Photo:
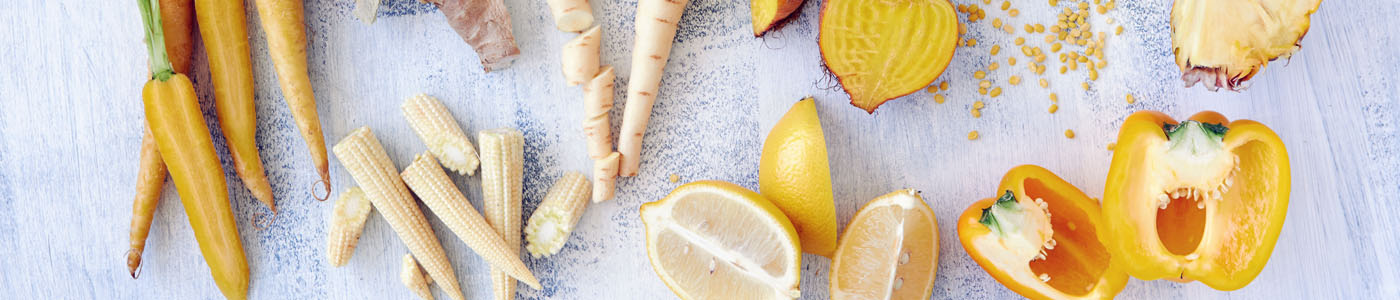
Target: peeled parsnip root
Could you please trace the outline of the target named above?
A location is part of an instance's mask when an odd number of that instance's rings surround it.
[[[576,37],[563,46],[561,63],[563,72],[568,86],[574,86],[585,83],[599,72],[599,51],[601,40],[601,27],[595,26]]]
[[[774,28],[802,5],[803,0],[751,0],[751,13],[754,36],[757,37]]]
[[[423,299],[430,300],[434,299],[429,289],[428,284],[432,281],[424,275],[423,271],[419,268],[418,264],[413,258],[411,254],[405,254],[402,260],[402,264],[400,276],[401,282],[413,292],[417,296]]]
[[[510,16],[502,0],[427,0],[439,8],[455,31],[476,51],[486,72],[503,68],[510,66],[520,53],[512,33]]]
[[[383,216],[414,256],[422,262],[427,271],[454,300],[464,300],[454,272],[441,245],[437,239],[423,214],[399,175],[396,168],[381,144],[368,127],[362,127],[350,133],[333,147],[333,152],[351,176],[363,190],[375,209]]]
[[[828,70],[836,76],[845,91],[850,95],[852,104],[871,113],[884,102],[923,89],[936,79],[951,61],[957,41],[958,18],[951,3],[946,0],[903,2],[888,2],[861,0],[830,0],[824,3],[818,39],[819,47]]]
[[[501,128],[478,132],[478,139],[482,158],[481,173],[484,202],[484,216],[488,223],[500,233],[507,246],[515,252],[509,253],[518,257],[521,239],[521,208],[523,181],[523,135],[519,130],[508,128]],[[508,300],[515,296],[516,282],[500,269],[493,267],[490,271],[495,298],[499,300]],[[533,285],[537,290],[539,285]]]
[[[601,159],[594,160],[594,167],[593,172],[594,178],[592,194],[592,202],[600,202],[612,199],[614,195],[616,177],[618,177],[620,153],[614,152],[609,155]]]
[[[594,21],[591,8],[587,0],[546,0],[559,30],[567,32],[579,32],[589,27]]]
[[[627,94],[628,98],[619,135],[618,150],[622,154],[620,170],[620,176],[635,176],[639,169],[642,138],[657,96],[663,71],[669,56],[678,23],[688,0],[639,0],[636,18],[636,40],[633,51],[631,75]]]
[[[425,94],[420,94],[406,100],[401,107],[404,115],[410,125],[434,156],[440,158],[442,165],[460,174],[470,176],[474,174],[479,164],[477,152],[458,123],[443,104],[437,99]]]
[[[550,256],[559,252],[570,235],[589,202],[590,184],[585,176],[578,172],[569,172],[559,179],[549,190],[544,199],[528,219],[525,231],[527,244],[526,249],[534,258]]]
[[[605,157],[613,151],[610,114],[614,104],[613,99],[615,74],[612,66],[605,66],[587,83],[583,85],[584,97],[584,110],[585,114],[584,131],[587,138],[588,152],[590,158],[597,160]]]
[[[414,193],[461,239],[474,251],[493,267],[504,271],[510,275],[532,286],[539,286],[538,280],[519,258],[518,248],[509,248],[501,237],[471,205],[468,200],[455,185],[431,154],[425,153],[416,156],[412,164],[401,173],[403,179]]]
[[[381,0],[355,0],[355,6],[352,13],[358,19],[367,25],[372,24],[376,21],[377,13]]]
[[[372,208],[371,204],[361,189],[357,187],[352,187],[341,194],[334,206],[327,241],[327,257],[332,266],[339,267],[344,265],[353,254],[364,227]]]

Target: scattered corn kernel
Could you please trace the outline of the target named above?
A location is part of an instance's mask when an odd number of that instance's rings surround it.
[[[1053,104],[1058,102],[1058,98],[1057,94],[1053,93],[1052,92],[1049,96],[1049,97]]]
[[[985,71],[979,70],[975,72],[974,73],[974,78],[978,79],[982,79],[985,78],[986,74]]]
[[[1016,59],[1015,57],[1008,57],[1008,64],[1013,66],[1016,65],[1017,60]]]
[[[1088,89],[1089,91],[1090,86],[1088,82],[1083,82],[1082,85],[1083,89],[1087,91]]]
[[[968,40],[967,38],[966,45],[969,46],[974,46],[977,44],[977,40],[974,38],[969,38]]]
[[[1098,74],[1096,70],[1092,69],[1090,69],[1089,72],[1088,77],[1090,80],[1094,80],[1096,81],[1098,77]]]
[[[1064,134],[1067,138],[1073,139],[1075,136],[1075,134],[1073,130],[1071,130],[1067,129]]]
[[[1058,111],[1058,105],[1056,104],[1051,104],[1048,109],[1048,113],[1053,114]]]
[[[945,81],[939,84],[940,91],[941,90],[942,90],[946,91],[949,87],[949,83],[946,81]]]
[[[938,89],[939,88],[935,85],[930,85],[932,86],[927,87],[926,92],[931,93],[935,93]]]
[[[972,109],[970,112],[973,117],[976,118],[980,118],[981,115],[980,110],[976,109]]]
[[[994,18],[992,22],[993,27],[996,28],[1000,28],[1003,23],[1001,19],[999,18]]]
[[[679,176],[676,174],[670,174],[668,180],[672,183],[677,183],[679,180]]]
[[[979,134],[978,131],[974,130],[973,130],[969,132],[968,135],[967,139],[970,140],[975,140],[979,138]]]
[[[1034,27],[1034,32],[1037,33],[1043,33],[1045,30],[1045,28],[1043,24],[1035,24]]]
[[[978,94],[986,95],[988,92],[986,87],[979,87],[978,91],[980,93]]]
[[[1104,6],[1098,6],[1096,9],[1097,13],[1100,14],[1104,14],[1107,12],[1107,8]]]
[[[1022,48],[1021,49],[1023,54],[1028,57],[1033,55],[1030,49],[1030,47],[1026,46],[1022,46]]]
[[[1060,72],[1061,74],[1065,74],[1067,71],[1067,67],[1065,66],[1061,66]]]
[[[998,54],[1000,50],[1000,46],[998,45],[993,45],[989,52],[992,55],[996,55]]]
[[[1010,8],[1011,3],[1008,1],[1003,1],[1003,2],[1001,6],[1001,10],[1006,10],[1009,8]]]
[[[996,97],[1000,95],[1001,93],[1001,87],[996,87],[991,90],[990,89],[989,95],[992,97]]]
[[[991,82],[987,80],[983,80],[979,83],[979,87],[984,88],[990,88]]]
[[[1049,86],[1048,80],[1041,78],[1039,81],[1039,83],[1042,88],[1048,88],[1048,84]]]
[[[1015,9],[1011,9],[1008,11],[1008,15],[1012,17],[1017,17],[1019,14],[1019,10]]]
[[[1017,37],[1015,40],[1015,45],[1022,45],[1026,42],[1025,41],[1024,37]]]
[[[945,96],[941,94],[936,94],[935,96],[934,94],[934,99],[935,103],[941,104],[945,102]]]
[[[979,100],[974,102],[973,107],[974,109],[979,110],[985,107],[985,103],[984,102]]]
[[[1123,28],[1120,24],[1115,30],[1115,35],[1121,35],[1122,31],[1123,33]]]
[[[1114,142],[1109,142],[1106,147],[1108,151],[1113,151],[1116,145],[1116,143]]]
[[[1132,104],[1135,103],[1135,99],[1133,95],[1130,93],[1128,94],[1126,94],[1126,101],[1128,104]]]
[[[995,62],[993,62],[988,66],[988,70],[990,71],[994,71],[998,69],[999,69],[999,63]]]
[[[1013,34],[1014,32],[1014,27],[1012,26],[1013,25],[1007,24],[1001,27],[1007,34]]]
[[[1105,67],[1106,67],[1106,61],[1099,61],[1095,64],[1096,68],[1097,68],[1101,69]]]
[[[1024,30],[1028,33],[1034,33],[1035,31],[1035,27],[1031,24],[1025,24],[1024,26]]]
[[[1021,78],[1022,77],[1015,75],[1009,77],[1008,82],[1012,85],[1019,85]]]

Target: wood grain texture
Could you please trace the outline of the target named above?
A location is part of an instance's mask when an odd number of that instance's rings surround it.
[[[518,292],[523,299],[664,299],[673,297],[647,264],[637,206],[660,198],[677,185],[666,180],[675,173],[683,182],[717,178],[755,189],[761,138],[795,100],[815,96],[827,138],[840,223],[843,227],[865,201],[901,187],[920,189],[940,220],[942,254],[934,298],[999,299],[1016,297],[975,265],[955,239],[955,216],[972,201],[992,195],[999,176],[1016,164],[1041,164],[1095,197],[1101,196],[1117,125],[1134,110],[1157,109],[1178,117],[1208,109],[1269,124],[1287,144],[1294,173],[1291,210],[1271,262],[1250,286],[1226,294],[1199,284],[1131,281],[1121,298],[1357,299],[1400,294],[1400,205],[1400,58],[1396,55],[1400,8],[1389,1],[1324,1],[1297,56],[1271,64],[1245,93],[1214,93],[1180,87],[1170,52],[1167,0],[1121,1],[1113,15],[1125,29],[1122,36],[1109,36],[1109,65],[1089,92],[1079,88],[1084,76],[1047,76],[1061,100],[1059,113],[1047,114],[1046,92],[1028,80],[994,99],[979,98],[970,73],[989,64],[988,46],[1011,47],[1010,37],[979,21],[967,27],[980,46],[959,49],[943,78],[952,81],[947,103],[935,105],[924,91],[890,102],[871,115],[850,105],[821,67],[815,39],[821,1],[804,6],[792,23],[759,39],[752,38],[747,7],[720,0],[694,0],[686,10],[647,134],[640,177],[619,179],[617,200],[591,205],[567,246],[555,257],[525,260],[547,288]],[[133,281],[125,272],[123,256],[143,120],[139,96],[146,62],[137,10],[127,1],[92,2],[21,0],[0,7],[0,78],[0,256],[5,261],[0,290],[15,298],[189,299],[218,297],[178,201],[161,201],[146,252],[142,278]],[[326,138],[333,142],[363,124],[373,128],[399,167],[426,149],[397,112],[400,101],[422,91],[442,99],[469,132],[512,125],[526,133],[525,213],[533,211],[551,183],[565,171],[589,169],[580,113],[582,92],[564,85],[557,50],[574,35],[557,31],[544,1],[506,0],[522,55],[512,67],[483,75],[477,57],[431,5],[411,0],[386,0],[373,27],[352,18],[352,1],[308,0],[308,58]],[[411,296],[396,277],[399,258],[406,250],[380,216],[371,216],[356,253],[345,267],[330,268],[323,251],[332,203],[312,200],[317,176],[279,92],[258,19],[250,2],[248,20],[257,89],[258,141],[281,213],[274,217],[238,183],[225,149],[219,146],[251,271],[251,296],[260,299],[403,299]],[[619,94],[627,83],[635,1],[593,1],[595,16],[605,32],[600,62],[618,67]],[[430,218],[470,299],[490,298],[486,264],[455,238],[435,216]],[[826,299],[828,260],[807,254],[802,281],[804,299]],[[211,128],[216,129],[206,60],[197,53],[192,70]],[[1022,4],[1015,26],[1052,17],[1041,1]],[[456,177],[460,188],[481,207],[479,177]],[[332,182],[337,193],[354,184],[342,166],[332,163]],[[967,113],[975,99],[988,102],[980,119]],[[1025,71],[1004,66],[996,78]],[[982,139],[966,141],[968,130],[980,130]],[[175,199],[174,186],[166,184],[165,200]],[[1131,106],[1122,100],[1129,91],[1139,100]],[[1066,140],[1063,130],[1074,129],[1078,137]],[[614,127],[622,109],[614,109]]]

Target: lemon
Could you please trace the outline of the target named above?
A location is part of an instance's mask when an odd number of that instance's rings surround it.
[[[939,249],[939,238],[936,220],[930,208],[915,191],[906,189],[887,194],[870,201],[859,211],[846,228],[834,257],[829,278],[829,288],[832,299],[930,299],[937,268]]]
[[[801,252],[796,232],[790,222],[774,205],[757,193],[731,183],[715,181],[700,181],[679,186],[664,199],[642,205],[639,210],[646,229],[647,252],[654,271],[678,297],[684,299],[792,299],[800,296],[799,285]]]
[[[761,193],[774,203],[793,222],[801,241],[803,251],[831,258],[837,243],[837,224],[825,141],[813,99],[809,97],[798,102],[781,118],[769,133],[764,143],[759,170],[759,183]]]

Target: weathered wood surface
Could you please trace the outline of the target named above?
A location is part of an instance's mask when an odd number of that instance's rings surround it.
[[[617,199],[591,207],[569,244],[558,257],[526,260],[547,288],[519,290],[526,299],[653,299],[673,297],[647,264],[637,206],[660,198],[677,185],[666,178],[729,180],[754,189],[762,137],[792,102],[807,94],[817,97],[827,138],[841,226],[868,199],[902,187],[919,188],[939,216],[942,254],[935,298],[998,299],[1015,297],[974,264],[956,240],[955,216],[972,201],[993,195],[995,183],[1007,169],[1020,164],[1042,164],[1097,198],[1101,193],[1117,124],[1133,110],[1158,109],[1180,118],[1203,109],[1268,123],[1287,144],[1294,173],[1290,213],[1270,264],[1250,286],[1234,292],[1217,292],[1201,284],[1131,281],[1122,298],[1350,299],[1400,295],[1400,205],[1400,91],[1396,33],[1400,8],[1389,1],[1324,1],[1297,56],[1268,66],[1246,93],[1214,93],[1180,87],[1172,60],[1167,26],[1170,0],[1124,1],[1113,15],[1125,28],[1123,35],[1109,37],[1109,65],[1089,92],[1079,88],[1084,75],[1047,75],[1061,99],[1059,113],[1047,114],[1047,92],[1034,84],[1034,75],[993,100],[978,96],[970,73],[991,61],[987,48],[996,43],[1004,48],[997,61],[1016,51],[1006,34],[994,32],[985,20],[968,26],[980,46],[960,49],[944,77],[953,83],[946,104],[935,104],[924,91],[890,102],[871,115],[852,107],[823,70],[815,43],[820,1],[810,1],[789,25],[760,39],[751,36],[747,6],[740,1],[696,0],[687,8],[646,138],[641,177],[620,180]],[[0,289],[8,298],[71,299],[181,299],[218,297],[172,185],[167,185],[147,249],[143,277],[133,281],[125,272],[124,256],[142,122],[139,94],[146,62],[137,10],[131,1],[18,1],[0,7],[0,103]],[[350,15],[352,0],[313,0],[306,3],[312,78],[328,143],[365,124],[375,130],[398,166],[425,149],[398,113],[399,101],[422,91],[442,98],[469,131],[512,125],[527,133],[525,213],[533,210],[551,182],[565,170],[589,170],[581,127],[581,92],[563,85],[558,50],[572,35],[556,31],[543,1],[507,0],[523,56],[509,69],[483,75],[475,56],[431,6],[410,0],[385,0],[376,25],[362,25]],[[230,192],[252,273],[251,295],[260,299],[404,299],[412,296],[397,280],[398,257],[407,251],[380,216],[371,217],[357,253],[346,267],[329,268],[322,249],[331,202],[317,202],[309,196],[317,177],[278,89],[256,14],[249,0],[248,18],[258,90],[259,145],[282,212],[274,217],[239,184],[222,147]],[[618,107],[627,82],[635,1],[593,1],[594,10],[605,31],[601,62],[618,67]],[[470,299],[490,298],[486,265],[434,218],[430,217]],[[828,259],[804,256],[803,298],[826,299]],[[1028,1],[1013,25],[1051,19],[1043,1]],[[193,77],[206,103],[211,98],[204,58],[196,59]],[[332,180],[337,192],[354,184],[333,156]],[[480,206],[480,182],[474,177],[458,182]],[[988,101],[981,119],[967,113],[974,100]],[[1025,73],[1023,67],[1004,67],[993,78]],[[970,129],[982,132],[979,141],[965,139]],[[1131,91],[1139,101],[1131,106],[1122,100]],[[1066,140],[1065,129],[1073,129],[1078,137]],[[1005,13],[986,6],[991,18]],[[1097,17],[1097,29],[1110,28]]]

